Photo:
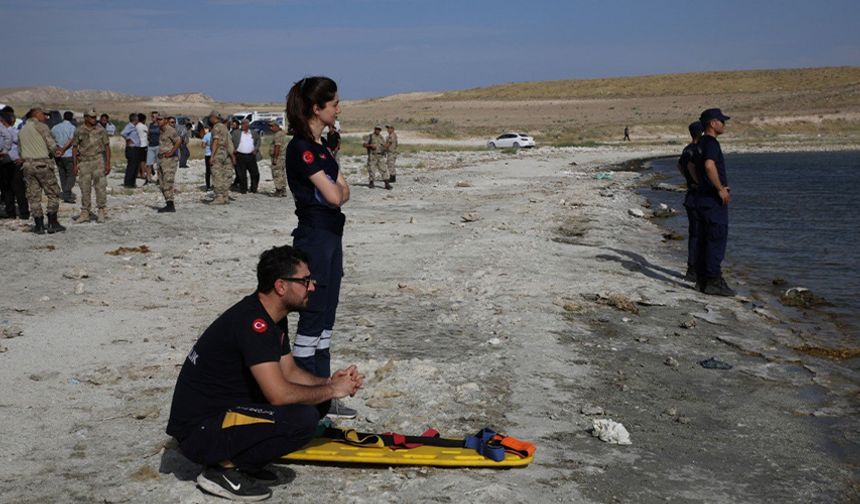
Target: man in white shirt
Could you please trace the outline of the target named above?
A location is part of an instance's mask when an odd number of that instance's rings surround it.
[[[74,172],[74,166],[72,150],[72,138],[75,132],[76,126],[72,123],[74,116],[70,110],[63,113],[63,121],[57,124],[51,128],[51,133],[58,146],[64,150],[62,156],[55,159],[58,169],[58,176],[62,192],[61,196],[64,203],[75,203],[75,196],[72,191],[75,185],[76,179]]]
[[[138,122],[135,126],[137,132],[140,140],[139,165],[138,177],[146,180],[145,184],[152,182],[153,165],[155,161],[150,159],[152,156],[149,152],[149,129],[145,122],[146,119],[145,114],[138,113]],[[155,155],[157,159],[157,149]],[[156,150],[158,146],[156,143]]]
[[[250,173],[250,192],[255,193],[257,192],[260,177],[257,162],[261,157],[259,149],[261,140],[258,132],[249,129],[249,122],[247,119],[242,121],[241,128],[232,132],[232,139],[235,149],[237,167],[238,185],[238,191],[243,194],[248,191],[248,173]]]

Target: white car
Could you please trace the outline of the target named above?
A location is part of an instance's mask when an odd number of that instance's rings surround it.
[[[505,133],[490,141],[486,144],[490,148],[509,148],[534,147],[535,143],[533,138],[523,133]]]

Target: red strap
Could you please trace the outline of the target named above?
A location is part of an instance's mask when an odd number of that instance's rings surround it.
[[[492,439],[504,447],[506,451],[516,454],[524,458],[534,455],[536,449],[534,445],[531,443],[507,436],[496,434]]]
[[[423,445],[420,443],[406,443],[406,436],[391,432],[384,432],[383,435],[391,436],[393,440],[393,444],[389,446],[392,450],[405,449],[414,449]],[[421,437],[439,437],[439,432],[431,428],[422,433]]]

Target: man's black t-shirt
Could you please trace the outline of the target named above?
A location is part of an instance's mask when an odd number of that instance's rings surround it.
[[[331,181],[337,181],[339,167],[333,155],[327,146],[326,140],[322,138],[322,145],[296,136],[288,144],[286,154],[286,171],[288,183],[295,200],[296,214],[300,224],[324,229],[342,236],[345,217],[339,208],[328,203],[309,178],[314,174],[322,170]]]
[[[685,179],[688,191],[695,190],[697,186],[687,165],[690,163],[697,164],[697,159],[701,154],[699,145],[695,143],[690,143],[684,148],[680,157],[678,163],[682,168],[682,173]]]
[[[182,441],[203,419],[222,413],[235,406],[268,402],[250,371],[251,366],[260,363],[280,360],[281,356],[291,353],[289,339],[286,335],[287,329],[287,318],[277,322],[272,320],[255,293],[246,297],[226,311],[207,328],[195,344],[185,360],[176,383],[166,433]]]
[[[709,180],[706,175],[704,166],[707,159],[714,161],[717,169],[720,182],[724,186],[728,185],[725,167],[725,162],[719,141],[715,137],[708,135],[703,135],[699,142],[701,154],[696,162],[697,175],[700,181],[699,188],[700,193],[711,195],[717,195],[718,191]]]

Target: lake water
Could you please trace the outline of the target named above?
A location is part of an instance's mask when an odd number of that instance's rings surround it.
[[[729,240],[725,264],[733,271],[749,275],[751,283],[757,280],[764,286],[776,278],[786,279],[787,286],[805,286],[834,304],[823,310],[837,316],[848,332],[857,335],[860,327],[860,151],[841,152],[812,152],[726,155],[727,174],[732,193],[730,208]],[[683,194],[663,191],[647,191],[647,197],[654,203],[665,203],[679,211],[681,216],[665,220],[666,225],[686,235],[686,215],[682,206]],[[677,158],[654,160],[650,165],[654,171],[669,177],[666,182],[679,184],[684,183],[676,168]],[[726,273],[727,280],[732,284],[731,272]]]

